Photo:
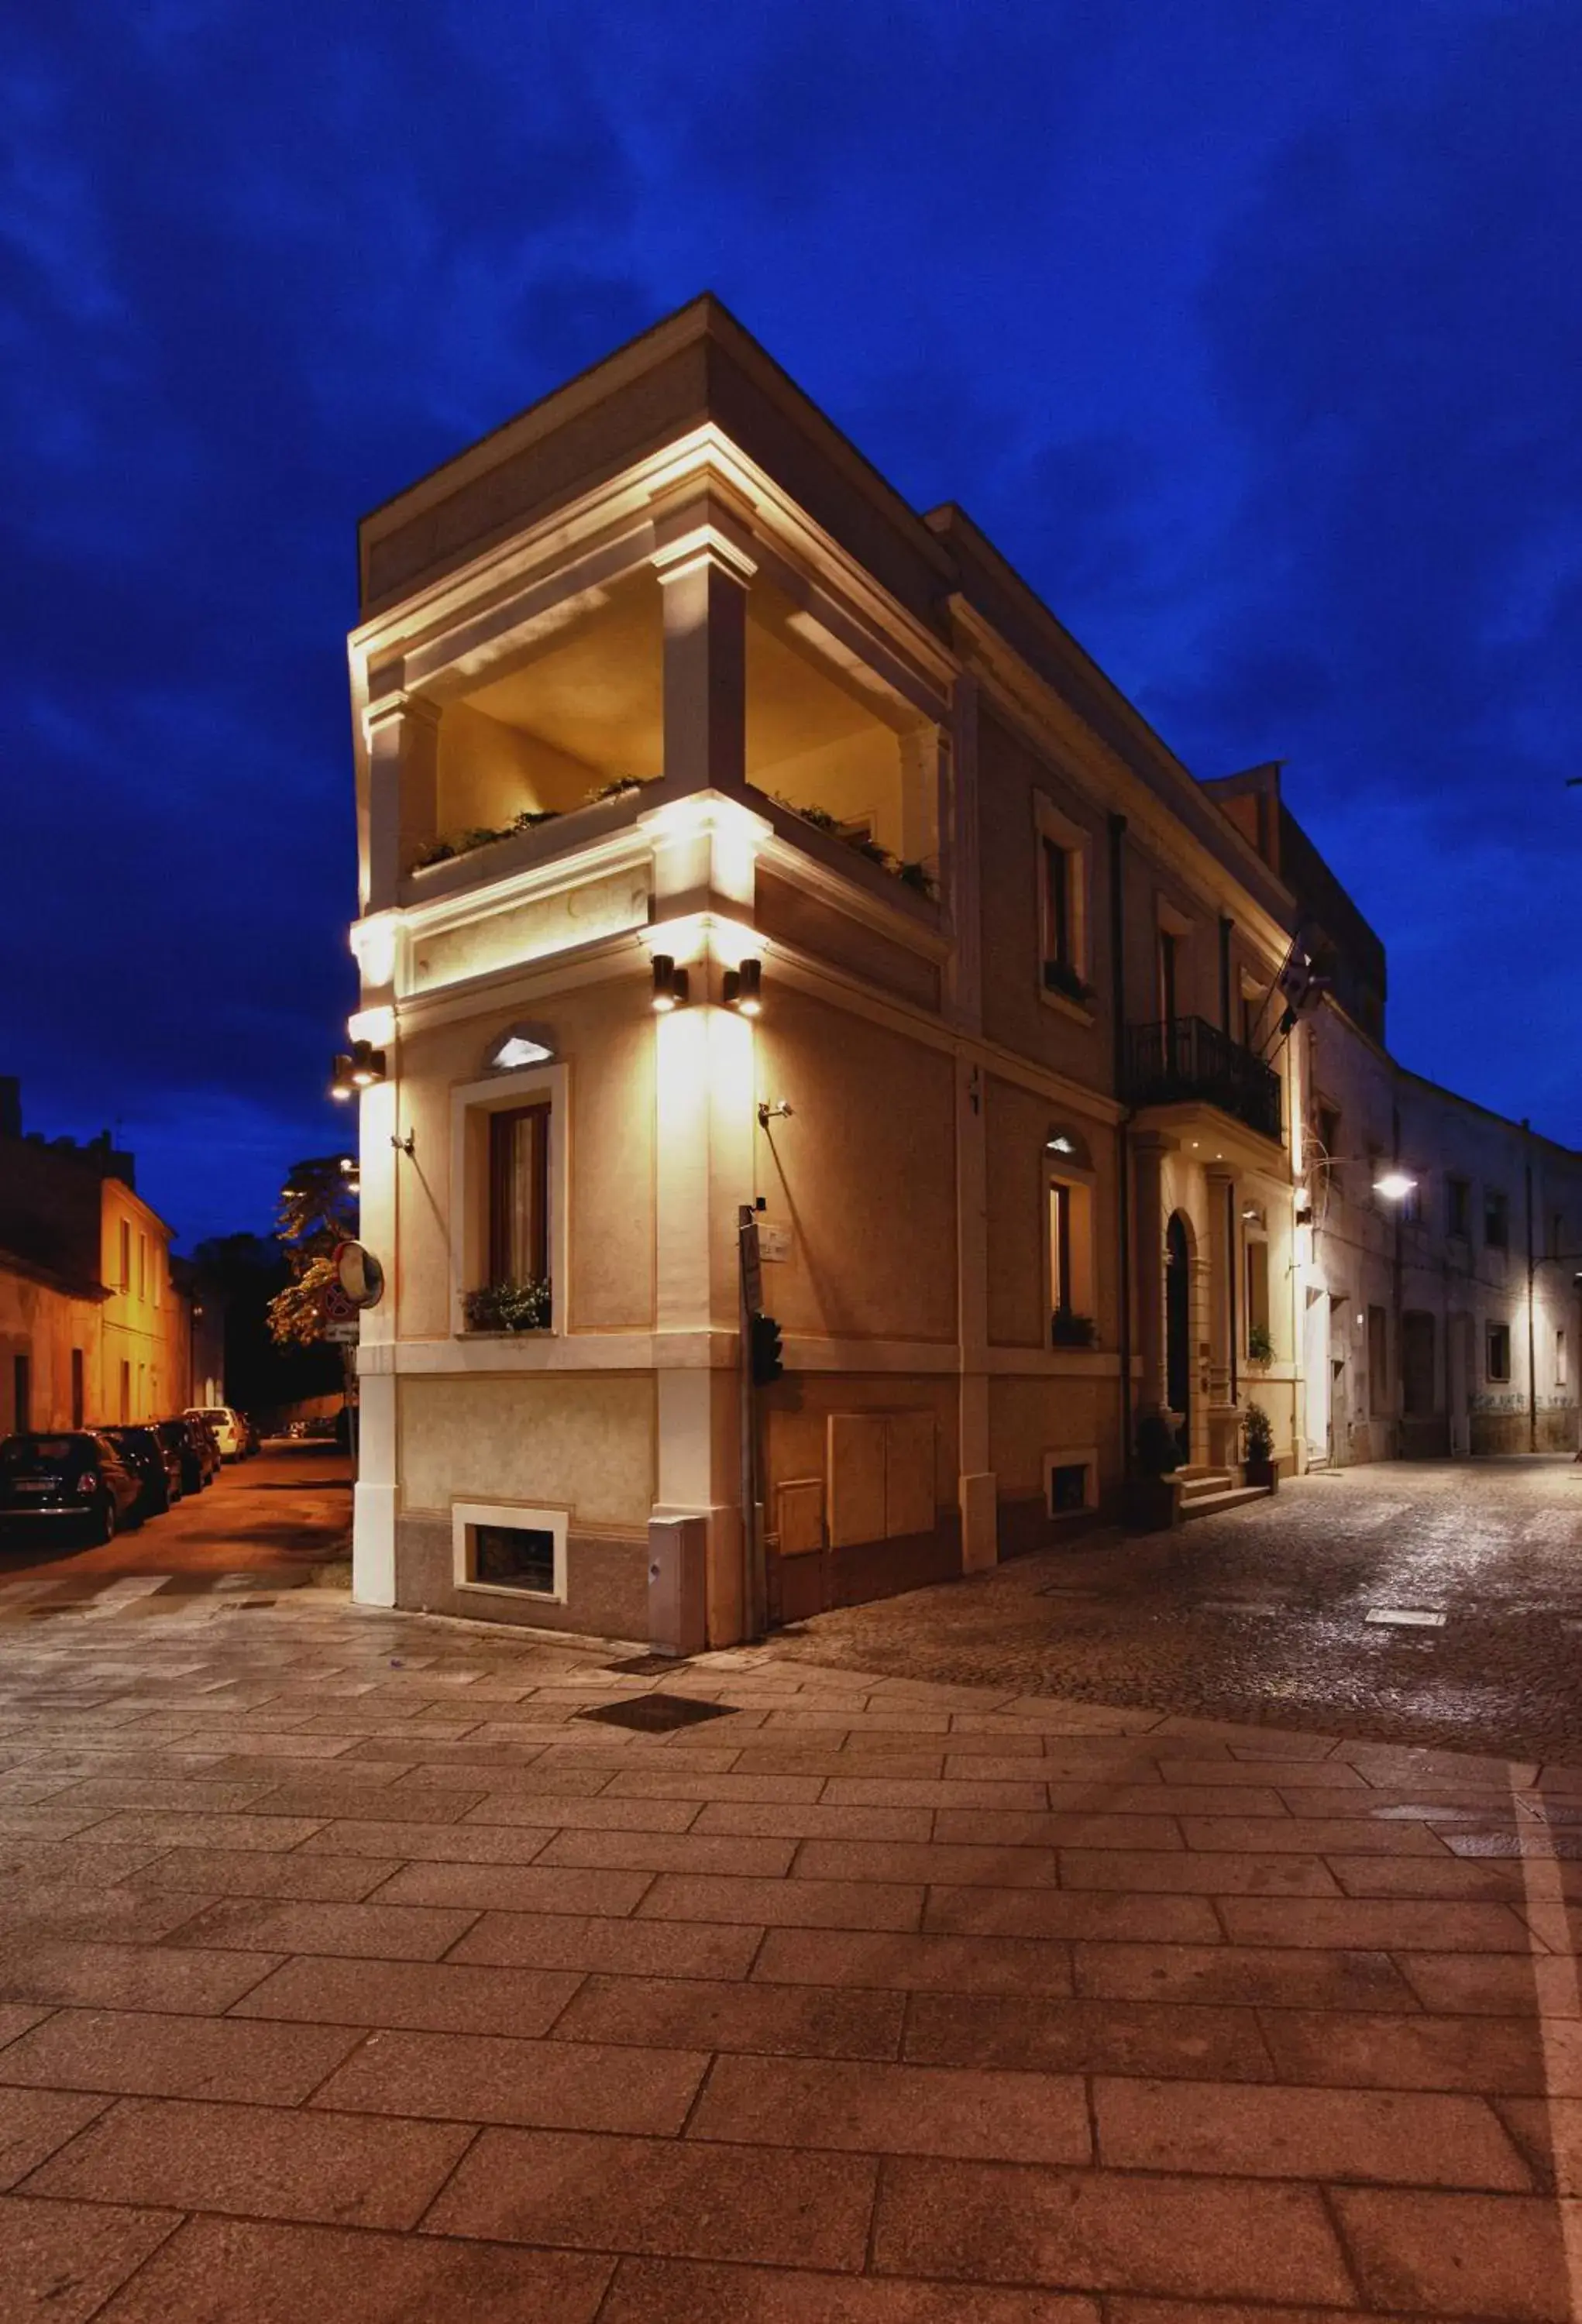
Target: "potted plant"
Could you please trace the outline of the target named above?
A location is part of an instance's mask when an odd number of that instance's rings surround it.
[[[1067,1305],[1054,1309],[1051,1318],[1051,1339],[1053,1346],[1090,1349],[1096,1344],[1096,1324],[1092,1317],[1077,1313]]]
[[[1178,1491],[1172,1473],[1181,1464],[1181,1455],[1174,1427],[1163,1413],[1152,1413],[1143,1417],[1137,1429],[1134,1471],[1126,1483],[1126,1512],[1128,1529],[1138,1533],[1167,1529],[1175,1524],[1178,1511]]]
[[[552,1310],[550,1282],[544,1277],[519,1283],[510,1282],[485,1286],[464,1294],[462,1303],[468,1331],[477,1333],[517,1333],[550,1329]]]
[[[1249,1325],[1247,1333],[1247,1352],[1249,1363],[1264,1368],[1272,1360],[1274,1353],[1272,1337],[1267,1326],[1258,1322]]]
[[[1244,1477],[1247,1484],[1274,1489],[1278,1483],[1278,1473],[1273,1458],[1273,1426],[1269,1416],[1259,1405],[1253,1403],[1246,1407],[1243,1421],[1244,1449]]]

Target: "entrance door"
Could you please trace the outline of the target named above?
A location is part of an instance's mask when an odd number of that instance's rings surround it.
[[[1306,1313],[1304,1340],[1304,1367],[1306,1385],[1306,1435],[1309,1462],[1329,1459],[1329,1398],[1330,1395],[1329,1304],[1323,1292],[1309,1292]]]
[[[1189,1255],[1185,1226],[1179,1213],[1171,1216],[1167,1226],[1166,1313],[1167,1393],[1170,1410],[1180,1416],[1178,1443],[1183,1460],[1190,1459],[1190,1387],[1191,1361],[1189,1295]]]
[[[1329,1360],[1330,1384],[1330,1429],[1329,1455],[1332,1466],[1350,1465],[1350,1432],[1349,1310],[1345,1296],[1330,1294]]]

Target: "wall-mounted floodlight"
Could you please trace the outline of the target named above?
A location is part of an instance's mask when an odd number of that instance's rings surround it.
[[[1374,1182],[1374,1192],[1392,1202],[1403,1201],[1417,1189],[1418,1182],[1415,1177],[1399,1171],[1392,1171],[1385,1174]]]
[[[750,1018],[758,1016],[762,1010],[762,962],[756,959],[746,959],[737,968],[725,970],[723,981],[723,998],[726,1005]]]
[[[686,968],[678,968],[671,955],[657,953],[652,958],[652,1009],[657,1013],[670,1013],[686,1003],[689,998],[689,976]]]
[[[364,1039],[354,1043],[349,1053],[339,1053],[334,1060],[330,1095],[338,1100],[347,1101],[361,1091],[383,1082],[386,1076],[385,1053]]]

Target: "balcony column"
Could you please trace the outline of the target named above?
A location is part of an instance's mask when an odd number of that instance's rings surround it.
[[[666,782],[686,789],[720,788],[739,792],[745,782],[746,589],[756,569],[739,520],[716,492],[695,492],[655,511],[653,564],[661,584],[663,608],[663,770]]]
[[[420,849],[437,835],[439,705],[417,695],[396,691],[371,703],[363,715],[368,758],[366,912],[379,911],[399,903],[401,883],[413,867]]]
[[[1137,1407],[1139,1419],[1169,1410],[1166,1362],[1165,1237],[1161,1168],[1166,1154],[1175,1150],[1176,1141],[1157,1132],[1139,1132],[1132,1139],[1137,1335],[1141,1370]]]
[[[1207,1250],[1208,1257],[1207,1312],[1209,1352],[1209,1399],[1211,1407],[1227,1407],[1235,1397],[1233,1338],[1235,1323],[1232,1287],[1235,1259],[1235,1181],[1228,1168],[1211,1167],[1205,1169],[1208,1222]]]

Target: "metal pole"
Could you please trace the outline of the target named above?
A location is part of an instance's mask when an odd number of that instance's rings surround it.
[[[767,1629],[767,1582],[764,1539],[759,1517],[757,1487],[756,1399],[753,1376],[751,1319],[755,1306],[748,1275],[756,1273],[757,1233],[755,1213],[750,1204],[738,1205],[740,1490],[745,1590],[745,1627],[750,1639],[762,1639]]]

